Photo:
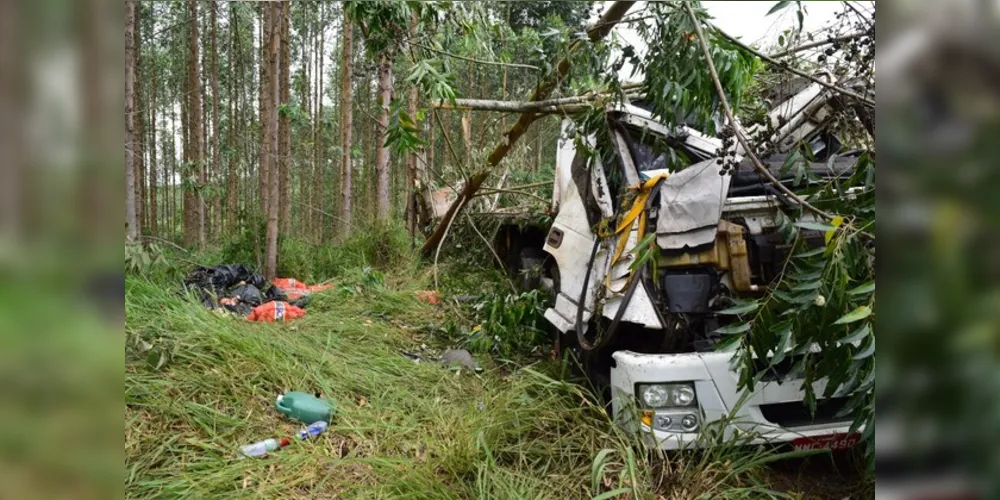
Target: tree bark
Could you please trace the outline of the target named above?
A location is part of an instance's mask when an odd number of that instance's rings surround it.
[[[271,29],[272,25],[271,17],[273,12],[268,3],[260,3],[261,15],[260,51],[259,92],[260,149],[258,157],[259,161],[258,175],[259,191],[262,213],[266,219],[270,213],[268,204],[269,192],[269,166],[273,158],[269,145],[270,132],[268,128],[270,124],[270,101],[269,90],[267,85],[271,78],[270,71],[271,66],[267,63],[269,57],[268,52],[269,44],[272,37]]]
[[[226,194],[227,198],[226,229],[232,235],[236,229],[237,197],[237,165],[235,151],[235,127],[236,83],[235,60],[238,56],[236,46],[238,19],[235,10],[235,4],[229,3],[229,39],[228,76],[227,81],[228,85],[227,102],[228,111],[227,142],[229,153],[227,159],[227,167]]]
[[[377,212],[377,219],[381,222],[387,222],[389,218],[390,208],[389,177],[390,159],[389,149],[386,145],[386,138],[389,122],[390,105],[393,87],[392,66],[392,59],[390,55],[386,54],[380,58],[379,67],[379,87],[378,104],[380,108],[375,136],[377,142],[375,152]]]
[[[278,156],[279,174],[279,221],[282,234],[288,234],[290,229],[290,198],[291,194],[290,177],[290,119],[287,113],[280,113],[279,122],[279,152]],[[287,107],[290,100],[290,42],[289,38],[290,30],[290,2],[282,2],[281,33],[279,76],[279,107]]]
[[[341,227],[340,233],[341,237],[345,237],[349,234],[352,217],[352,167],[351,148],[353,125],[352,73],[353,29],[348,13],[345,8],[343,24],[342,56],[341,95],[341,125],[342,129],[341,142],[342,151],[341,180]]]
[[[210,3],[210,25],[211,31],[210,40],[212,55],[211,71],[212,101],[212,174],[216,191],[213,197],[213,221],[214,235],[218,238],[222,233],[221,201],[222,195],[221,185],[223,176],[220,161],[219,107],[218,47],[217,42],[217,3]]]
[[[138,226],[138,232],[141,236],[149,230],[146,221],[145,199],[146,191],[145,158],[146,154],[145,125],[145,109],[142,93],[142,46],[141,41],[142,9],[141,5],[135,5],[135,15],[133,33],[135,41],[134,47],[135,65],[134,99],[133,108],[135,123],[135,134],[137,142],[135,171],[136,195],[136,215]]]
[[[509,152],[512,147],[539,115],[530,112],[521,114],[518,120],[505,135],[505,140],[496,146],[487,159],[487,167],[471,176],[459,195],[449,208],[432,235],[426,239],[420,251],[426,255],[438,246],[452,220],[466,203],[472,198],[487,178],[491,169],[497,166]],[[636,2],[630,1],[616,1],[607,9],[598,22],[590,26],[587,31],[589,40],[595,42],[605,37],[615,25]],[[558,83],[569,71],[569,59],[565,56],[555,65],[556,71],[544,79],[536,88],[530,100],[537,101],[547,99],[556,87]],[[567,50],[572,53],[581,45],[582,41],[575,41]]]
[[[315,103],[316,113],[314,121],[314,157],[313,162],[314,166],[312,187],[314,191],[313,200],[313,206],[325,210],[325,172],[323,156],[323,146],[325,134],[323,128],[323,84],[324,80],[323,73],[325,49],[325,17],[321,13],[318,34],[318,69],[315,76],[316,82],[316,90]],[[314,217],[317,236],[317,241],[323,241],[324,229],[320,213],[312,212]]]
[[[188,143],[186,147],[187,153],[183,170],[185,178],[182,183],[184,194],[184,209],[185,215],[184,242],[188,245],[198,244],[201,240],[201,197],[198,192],[198,185],[200,181],[200,166],[202,155],[201,101],[199,76],[198,9],[196,0],[188,0],[188,18],[191,20],[188,25],[188,67],[186,96],[187,106],[186,114]]]
[[[150,234],[157,238],[159,231],[159,219],[160,211],[158,205],[158,186],[157,135],[157,103],[158,69],[155,56],[151,65],[150,120],[150,144],[149,189]],[[155,16],[151,16],[151,32],[155,31]],[[151,49],[155,55],[155,44]]]
[[[308,184],[310,176],[315,177],[317,165],[316,161],[317,145],[317,116],[315,98],[317,90],[314,76],[317,72],[318,36],[318,23],[319,2],[313,4],[312,19],[307,25],[307,31],[303,38],[303,50],[302,73],[304,81],[302,95],[303,107],[310,117],[310,136],[311,140],[310,167],[310,175],[300,175],[300,190],[307,206],[314,206],[315,190]],[[312,235],[316,219],[314,215],[314,211],[310,210],[302,217],[305,227],[303,233]]]
[[[267,70],[268,78],[266,87],[269,104],[266,118],[268,122],[268,132],[267,143],[269,151],[268,169],[268,215],[266,229],[266,246],[264,268],[265,278],[272,280],[276,277],[278,252],[280,187],[280,174],[275,153],[279,152],[279,131],[278,102],[280,98],[280,74],[282,50],[283,19],[286,1],[266,4],[265,9],[270,11],[268,18],[270,26],[268,31],[270,35],[267,46]]]
[[[135,14],[135,4],[133,0],[126,0],[125,53],[125,80],[126,156],[125,175],[126,203],[125,215],[126,219],[126,241],[136,241],[138,236],[138,226],[135,193],[135,175],[137,158],[136,121],[134,105],[134,95],[136,79]]]

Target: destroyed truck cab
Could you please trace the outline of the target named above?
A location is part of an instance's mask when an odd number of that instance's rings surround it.
[[[641,107],[629,104],[607,111],[615,160],[608,165],[579,151],[565,132],[560,140],[553,191],[553,223],[543,238],[547,275],[544,284],[553,289],[555,300],[544,316],[560,333],[561,345],[575,350],[592,381],[610,401],[615,420],[664,450],[701,445],[700,432],[714,422],[729,437],[742,434],[755,442],[816,442],[836,436],[840,446],[854,438],[846,435],[853,416],[840,414],[847,397],[821,401],[814,414],[805,406],[801,380],[788,379],[794,356],[767,371],[753,393],[744,397],[731,362],[734,352],[716,349],[721,335],[714,332],[732,320],[715,312],[732,305],[730,298],[758,296],[777,281],[791,250],[777,230],[779,214],[798,208],[760,176],[736,148],[735,165],[729,173],[716,157],[724,142],[685,126],[668,128]],[[772,109],[779,152],[764,160],[772,174],[794,190],[795,176],[781,169],[787,155],[780,153],[803,140],[809,143],[815,156],[807,166],[820,176],[847,176],[855,160],[823,126],[829,103],[820,86],[804,86]],[[640,252],[633,253],[642,233],[653,234],[653,263],[632,266]],[[809,245],[823,246],[823,234],[803,232]],[[618,225],[599,235],[602,221]],[[681,168],[672,168],[676,158],[686,159]],[[818,381],[816,394],[821,394],[826,383]],[[645,184],[645,194],[636,188]]]

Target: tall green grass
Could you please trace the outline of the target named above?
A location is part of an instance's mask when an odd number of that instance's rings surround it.
[[[419,351],[424,344],[441,349],[448,340],[437,336],[439,325],[455,320],[456,308],[427,305],[416,299],[417,292],[430,287],[430,272],[419,269],[402,242],[367,235],[314,260],[302,279],[335,278],[335,288],[315,296],[306,318],[287,324],[256,324],[207,310],[180,293],[177,271],[126,276],[125,489],[128,497],[465,498],[673,498],[754,497],[769,490],[760,483],[756,460],[731,450],[723,457],[712,455],[665,455],[648,450],[613,424],[585,386],[558,379],[563,367],[552,362],[508,362],[479,357],[486,370],[481,374],[450,370],[431,360],[415,363],[399,351]],[[298,442],[263,459],[238,459],[239,445],[290,434],[302,427],[281,417],[273,408],[275,395],[291,389],[323,393],[339,406],[329,430],[314,441]]]

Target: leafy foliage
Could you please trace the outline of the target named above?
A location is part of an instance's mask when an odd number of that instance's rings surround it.
[[[693,24],[689,16],[675,4],[666,2],[653,2],[648,5],[656,19],[651,23],[638,23],[635,28],[647,46],[647,54],[642,59],[635,55],[633,50],[624,50],[622,59],[629,59],[636,71],[640,71],[646,76],[643,83],[647,98],[653,105],[653,114],[668,124],[688,123],[700,130],[717,134],[722,130],[723,119],[717,94],[697,41]],[[762,64],[755,57],[740,50],[729,41],[709,30],[707,34],[712,56],[727,98],[734,107],[740,107],[744,90],[750,83]],[[698,1],[692,5],[701,23],[709,16]]]
[[[761,299],[737,302],[721,314],[736,315],[736,320],[717,331],[724,336],[720,347],[740,346],[736,360],[741,373],[740,384],[752,391],[766,372],[788,359],[793,364],[789,378],[802,380],[808,406],[815,412],[817,400],[837,396],[851,396],[844,413],[855,414],[854,430],[865,424],[866,444],[873,452],[875,348],[875,246],[874,242],[875,204],[874,183],[870,176],[875,167],[868,154],[860,156],[851,178],[822,183],[815,179],[807,193],[825,209],[841,214],[831,223],[816,222],[810,215],[797,214],[799,221],[785,215],[778,216],[779,230],[793,250],[781,280]],[[810,235],[812,240],[821,236],[824,246],[811,249],[805,242]],[[828,381],[823,393],[816,393],[813,383],[824,378]],[[767,360],[762,366],[754,360]]]

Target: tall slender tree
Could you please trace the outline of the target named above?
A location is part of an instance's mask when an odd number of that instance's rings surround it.
[[[125,173],[126,205],[125,209],[126,223],[126,241],[135,241],[138,236],[138,225],[136,205],[135,175],[137,158],[136,117],[136,111],[134,105],[135,100],[134,96],[136,80],[136,65],[135,28],[136,20],[134,0],[126,0],[125,65],[125,84],[126,158]]]
[[[203,219],[202,209],[203,205],[200,193],[199,185],[202,179],[202,153],[201,96],[199,76],[198,11],[197,0],[188,0],[188,43],[186,103],[187,138],[183,185],[184,195],[184,240],[187,245],[200,244],[204,233],[201,223]]]
[[[266,245],[264,264],[264,275],[268,280],[276,277],[278,252],[280,189],[280,170],[277,157],[279,151],[279,127],[278,104],[280,100],[281,86],[280,79],[281,71],[282,41],[284,17],[288,2],[272,2],[265,5],[264,9],[270,11],[268,15],[269,29],[265,30],[270,34],[266,46],[267,58],[266,62],[267,68],[266,96],[264,100],[269,101],[266,118],[267,124],[268,170]]]
[[[377,208],[376,212],[378,221],[383,222],[388,221],[390,212],[390,194],[389,190],[390,170],[390,155],[389,148],[386,142],[386,135],[388,131],[390,107],[393,93],[393,86],[392,57],[390,53],[385,53],[379,58],[378,75],[379,86],[377,101],[379,108],[375,138],[376,142],[375,153],[376,188]]]
[[[325,5],[319,4],[320,11],[318,15],[319,24],[316,35],[318,52],[315,80],[316,93],[314,102],[315,114],[313,122],[314,126],[313,173],[313,194],[312,199],[316,206],[321,208],[325,206],[325,185],[324,181],[325,173],[323,155],[323,142],[325,134],[323,132],[323,98],[325,39]],[[324,227],[321,221],[319,212],[313,212],[315,217],[315,227],[318,241],[323,241]]]
[[[212,57],[211,64],[212,110],[212,169],[213,185],[216,189],[213,198],[213,223],[214,233],[217,237],[222,234],[221,228],[222,224],[221,209],[222,190],[221,185],[223,177],[220,164],[219,104],[219,90],[217,28],[218,20],[217,16],[218,4],[212,1],[209,5],[210,15],[210,41]]]
[[[352,62],[353,48],[353,28],[348,9],[344,9],[342,32],[341,110],[341,146],[342,150],[341,179],[341,221],[340,236],[349,235],[352,217],[352,161],[351,152],[352,148],[353,114],[352,84],[353,72]]]
[[[141,31],[143,6],[136,3],[133,34],[135,42],[134,47],[135,65],[134,100],[133,104],[136,144],[135,183],[136,214],[138,226],[138,231],[140,235],[147,231],[147,225],[145,219],[146,213],[144,201],[146,193],[145,180],[145,158],[146,154],[145,125],[145,115],[143,95],[142,60],[142,40]]]
[[[267,3],[259,3],[259,7],[261,15],[260,42],[259,47],[260,53],[259,76],[259,108],[260,136],[258,179],[262,212],[265,218],[270,214],[268,202],[269,194],[268,180],[269,176],[269,167],[273,158],[273,154],[270,150],[269,144],[270,132],[270,102],[268,84],[271,79],[270,73],[272,66],[267,62],[269,57],[268,52],[271,36],[273,8]]]
[[[281,31],[280,37],[279,76],[279,101],[278,105],[279,113],[279,143],[278,154],[279,188],[279,221],[281,232],[287,234],[290,228],[290,198],[291,194],[290,177],[290,164],[291,160],[290,147],[290,119],[289,115],[290,89],[290,2],[281,2],[282,10],[281,23],[279,27]]]
[[[238,18],[236,14],[235,3],[229,2],[229,56],[227,60],[228,69],[227,74],[228,93],[227,91],[228,103],[227,146],[228,150],[227,159],[227,187],[226,192],[227,198],[226,229],[231,232],[236,229],[237,195],[237,156],[235,152],[235,110],[238,99],[236,86],[237,76],[235,66],[235,61],[239,53],[237,49]]]
[[[150,68],[151,79],[150,92],[149,121],[150,125],[149,142],[150,159],[149,172],[149,204],[150,236],[159,236],[159,219],[160,211],[158,205],[158,196],[159,182],[157,154],[157,130],[158,126],[157,105],[158,79],[159,68],[158,59],[158,48],[152,43],[148,50],[150,55],[147,59],[151,61]],[[147,31],[150,35],[155,32],[155,4],[150,4],[151,13],[148,23],[149,28]]]

